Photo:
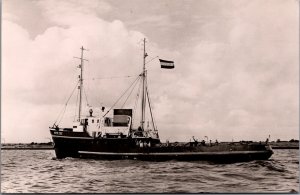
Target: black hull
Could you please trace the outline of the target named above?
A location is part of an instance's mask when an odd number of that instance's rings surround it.
[[[60,132],[60,136],[57,131],[51,130],[52,137],[55,144],[54,148],[57,158],[73,157],[74,158],[87,158],[111,160],[129,159],[151,161],[165,161],[169,160],[188,161],[211,161],[221,163],[227,163],[248,161],[257,160],[266,160],[270,158],[273,153],[269,146],[262,144],[236,143],[232,144],[228,143],[223,143],[212,145],[204,145],[189,143],[182,145],[175,144],[165,145],[160,144],[159,140],[155,140],[150,138],[96,138],[90,137],[87,133],[71,132]],[[137,143],[139,141],[151,142],[151,146],[140,147]]]
[[[89,158],[107,160],[114,160],[131,159],[135,160],[154,161],[166,161],[170,160],[185,161],[208,161],[222,163],[245,162],[255,160],[267,160],[272,154],[272,152],[263,151],[261,152],[255,151],[239,152],[235,153],[231,152],[226,152],[219,154],[216,152],[208,153],[202,152],[196,153],[198,152],[175,153],[113,153],[95,152],[79,151],[80,157],[83,158]]]

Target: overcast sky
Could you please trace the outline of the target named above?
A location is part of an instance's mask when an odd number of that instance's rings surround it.
[[[227,141],[232,140],[264,140],[271,134],[271,140],[281,139],[286,140],[299,137],[299,1],[293,0],[132,0],[3,0],[2,13],[2,95],[1,142],[48,142],[50,135],[48,127],[52,125],[63,108],[77,81],[79,61],[73,56],[80,56],[80,47],[89,48],[84,57],[90,61],[85,64],[85,78],[138,75],[142,68],[142,49],[141,40],[145,37],[147,41],[146,49],[149,55],[148,60],[156,56],[168,60],[175,60],[175,69],[171,70],[160,69],[157,58],[147,65],[149,80],[149,89],[159,133],[162,140],[179,141],[189,141],[192,136],[202,140],[206,136],[213,140]],[[117,79],[86,80],[85,89],[90,106],[111,106],[135,78]],[[72,121],[74,117],[76,96],[71,100],[61,125],[68,125],[63,121]]]

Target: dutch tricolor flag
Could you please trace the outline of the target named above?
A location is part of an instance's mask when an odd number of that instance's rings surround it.
[[[172,69],[176,66],[174,66],[174,61],[170,61],[159,59],[161,66],[161,68]]]

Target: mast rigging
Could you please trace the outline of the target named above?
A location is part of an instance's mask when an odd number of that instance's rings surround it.
[[[89,61],[83,58],[83,51],[88,49],[83,48],[83,46],[79,49],[81,49],[81,56],[80,58],[76,57],[73,57],[81,60],[81,64],[77,67],[80,68],[79,83],[78,90],[79,88],[79,107],[78,116],[78,120],[79,122],[81,118],[82,102],[82,96],[83,80],[83,73],[84,61]]]
[[[142,111],[141,115],[142,114],[140,125],[142,129],[143,130],[144,130],[145,114],[145,99],[146,101],[145,94],[146,96],[145,89],[145,81],[146,75],[145,60],[148,55],[147,54],[145,51],[146,48],[145,43],[146,45],[146,40],[144,37],[143,42],[143,64],[142,81],[142,100],[141,105],[142,103],[141,107]]]

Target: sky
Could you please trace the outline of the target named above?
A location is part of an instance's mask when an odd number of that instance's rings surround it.
[[[142,71],[143,56],[142,39],[146,38],[147,61],[156,58],[147,64],[149,90],[153,111],[161,140],[178,141],[189,141],[193,135],[201,141],[206,136],[212,140],[226,141],[253,140],[265,140],[270,134],[271,140],[282,140],[299,139],[299,1],[293,0],[103,0],[2,0],[1,117],[1,142],[46,142],[50,140],[49,128],[57,119],[77,82],[79,71],[77,67],[80,62],[74,56],[80,57],[80,46],[87,48],[84,57],[89,60],[84,64],[85,93],[88,104],[94,108],[104,106],[109,108]],[[77,89],[70,100],[60,126],[67,126],[74,119]],[[175,69],[161,69],[157,57],[175,62]],[[134,105],[134,99],[128,101],[128,108]]]

